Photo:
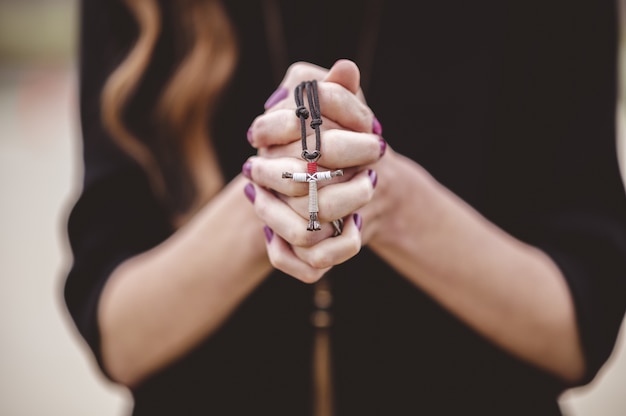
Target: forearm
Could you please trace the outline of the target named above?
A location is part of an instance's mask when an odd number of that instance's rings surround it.
[[[579,340],[572,300],[564,278],[552,260],[541,251],[518,240],[498,228],[438,183],[412,161],[391,152],[390,156],[376,166],[379,173],[379,189],[384,189],[385,207],[378,209],[386,213],[373,221],[379,222],[370,241],[371,248],[407,278],[428,293],[445,307],[491,341],[513,354],[568,381],[575,381],[583,375],[584,362]],[[396,182],[391,187],[382,182],[392,180]]]
[[[244,179],[236,178],[187,224],[159,246],[124,263],[114,271],[104,289],[98,310],[104,364],[113,378],[127,385],[134,385],[148,374],[180,356],[217,329],[236,307],[271,270],[266,254],[262,226],[243,193]]]

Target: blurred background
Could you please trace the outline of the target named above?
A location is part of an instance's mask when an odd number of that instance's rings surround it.
[[[0,206],[0,335],[0,416],[62,415],[67,416],[125,416],[130,406],[130,398],[126,390],[110,383],[100,374],[69,319],[62,300],[62,283],[69,261],[65,230],[66,216],[79,190],[81,169],[77,100],[77,0],[0,0],[0,194],[2,198]],[[622,329],[616,351],[597,379],[588,386],[568,391],[560,399],[565,416],[626,416],[626,329]],[[626,162],[626,140],[621,140],[619,150],[622,160]],[[626,126],[625,111],[619,111],[619,127]]]

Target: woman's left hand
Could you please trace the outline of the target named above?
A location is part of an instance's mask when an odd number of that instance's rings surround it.
[[[249,199],[253,200],[257,214],[267,225],[268,254],[273,266],[303,281],[315,282],[331,267],[345,261],[358,253],[361,247],[361,233],[362,217],[356,212],[372,199],[378,176],[369,166],[379,160],[387,146],[380,136],[379,125],[371,111],[366,105],[358,87],[359,74],[357,66],[348,61],[338,61],[328,73],[318,67],[303,63],[294,64],[287,73],[278,94],[291,95],[280,91],[291,91],[302,80],[318,79],[319,98],[323,121],[322,128],[322,155],[318,162],[321,171],[342,169],[343,176],[318,182],[319,220],[323,228],[316,232],[308,231],[308,183],[299,183],[282,177],[282,172],[306,172],[306,162],[300,158],[301,153],[300,122],[295,113],[295,102],[284,98],[272,104],[265,113],[256,118],[249,131],[248,138],[252,146],[258,149],[258,155],[249,159],[243,167],[243,173],[255,183],[247,188]],[[332,222],[340,219],[344,221],[343,233],[337,237]],[[309,130],[312,139],[313,131]]]

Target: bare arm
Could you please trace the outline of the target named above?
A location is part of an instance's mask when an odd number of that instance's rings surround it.
[[[371,204],[361,210],[364,220],[364,240],[369,240],[369,246],[393,267],[480,333],[493,342],[513,354],[570,382],[575,382],[583,376],[585,366],[571,296],[562,273],[545,253],[518,240],[497,227],[437,182],[418,165],[391,150],[375,167],[380,177],[377,193]],[[373,227],[365,229],[368,223]]]
[[[572,300],[565,279],[555,264],[545,253],[513,237],[489,221],[435,180],[419,165],[389,149],[379,161],[366,167],[377,173],[378,184],[374,193],[362,180],[350,180],[351,186],[334,184],[324,189],[328,196],[319,200],[332,200],[332,206],[320,208],[320,214],[333,218],[346,214],[343,209],[359,201],[358,211],[363,216],[362,243],[367,244],[391,266],[486,338],[518,357],[570,382],[581,380],[585,367]],[[338,248],[320,243],[303,249],[297,240],[286,238],[294,250],[280,249],[272,242],[268,251],[277,267],[305,281],[324,273],[311,273],[310,268],[327,268],[344,261],[346,257],[333,257]],[[368,134],[361,134],[360,139],[352,142],[349,133],[337,138],[329,132],[324,136],[328,156],[334,158],[330,166],[338,166],[361,151],[371,156],[376,144]],[[264,139],[262,146],[276,145],[271,156],[278,154],[297,154],[297,143],[277,141],[277,137],[297,137],[289,123],[272,123],[271,114],[255,123],[256,135]],[[268,175],[264,171],[280,171],[272,160],[256,159],[252,177],[263,185],[294,196],[299,196],[272,179],[278,174]],[[270,198],[262,198],[257,205],[257,212],[269,224],[279,228],[286,215],[273,219],[265,213],[276,211],[277,204]],[[355,94],[352,98],[333,94],[333,98],[345,100],[337,109],[360,108],[361,97]],[[308,267],[280,267],[294,252]],[[290,198],[290,206],[303,218],[306,214],[304,207],[296,198]],[[326,103],[330,119],[346,118]],[[363,127],[373,120],[366,113],[360,117],[366,121],[360,132],[370,131]],[[351,143],[344,150],[339,143]],[[341,192],[330,191],[342,185]],[[320,257],[328,261],[319,264]],[[357,198],[368,195],[362,202]]]
[[[244,298],[258,285],[271,269],[265,250],[262,223],[257,219],[251,206],[245,198],[243,190],[246,181],[239,176],[225,188],[188,223],[170,238],[152,250],[126,261],[115,270],[106,285],[101,298],[98,312],[104,365],[112,377],[125,385],[132,386],[154,371],[182,355],[204,338],[214,332]]]

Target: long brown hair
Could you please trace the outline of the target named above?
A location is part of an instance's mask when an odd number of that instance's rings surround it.
[[[228,80],[236,61],[236,43],[234,34],[222,5],[217,0],[166,0],[160,3],[156,0],[124,0],[138,26],[137,39],[125,58],[110,75],[102,91],[101,102],[103,124],[119,146],[145,170],[155,193],[175,217],[187,214],[202,205],[211,195],[210,183],[216,184],[215,178],[207,178],[207,172],[219,172],[219,169],[207,169],[209,163],[216,161],[211,150],[208,126],[218,97]],[[143,78],[150,69],[155,49],[163,32],[163,24],[169,24],[176,35],[175,44],[178,56],[170,74],[160,89],[157,101],[149,108],[150,134],[139,134],[129,127],[127,120],[128,104],[134,97]],[[170,13],[164,13],[166,7]]]

